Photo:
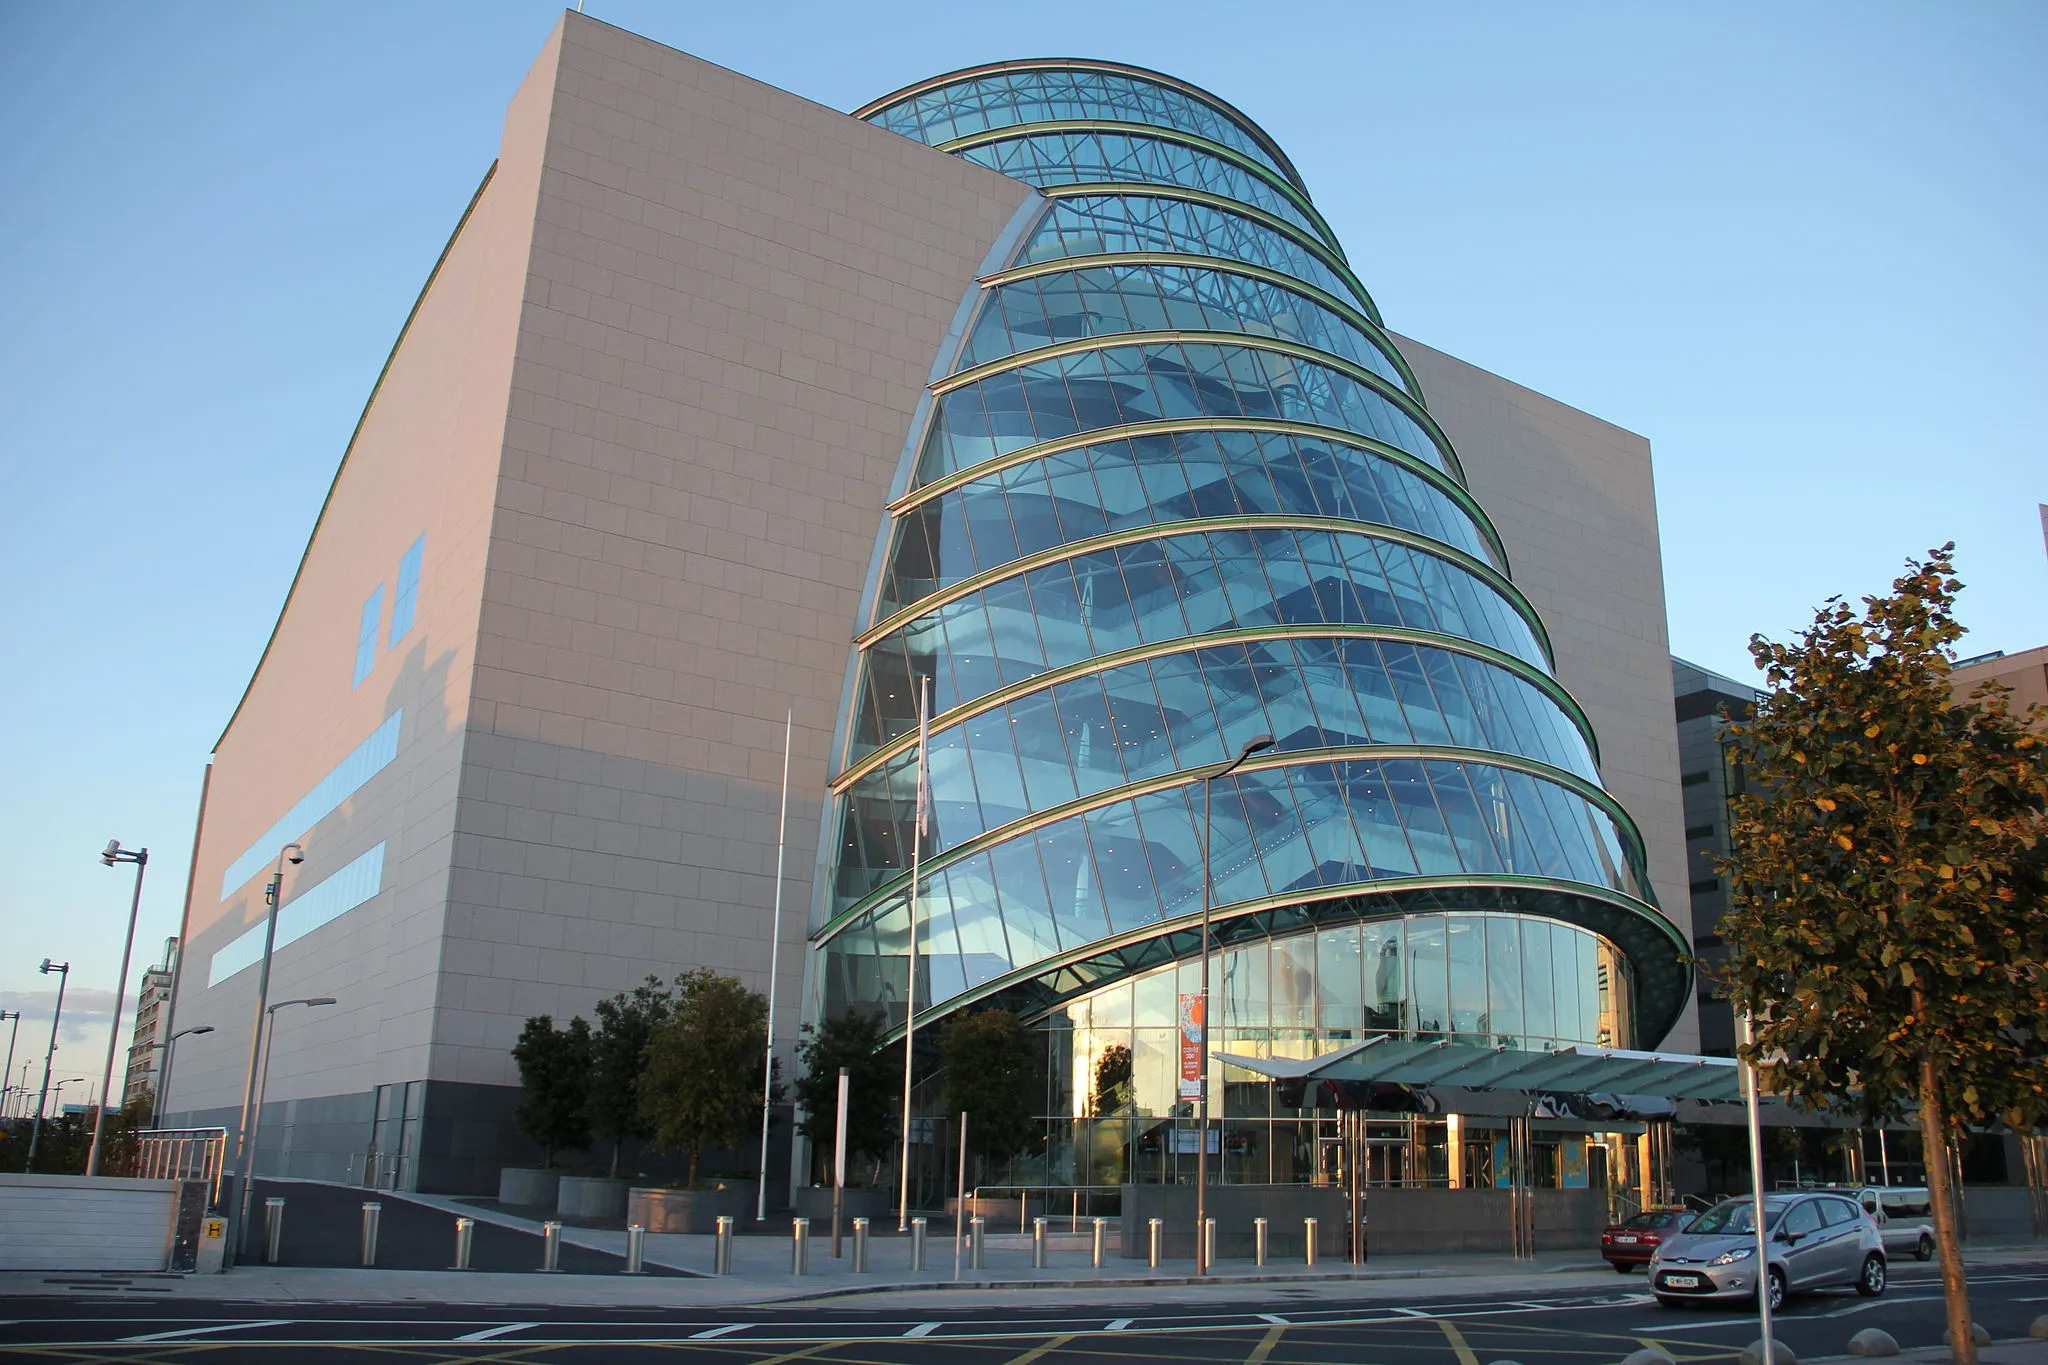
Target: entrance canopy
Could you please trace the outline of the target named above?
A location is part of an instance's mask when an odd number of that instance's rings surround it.
[[[1414,1041],[1380,1034],[1313,1059],[1259,1058],[1215,1052],[1215,1060],[1273,1078],[1373,1082],[1408,1085],[1649,1096],[1673,1100],[1740,1101],[1739,1067],[1733,1058],[1623,1050],[1582,1045],[1551,1051],[1526,1051],[1441,1041]]]

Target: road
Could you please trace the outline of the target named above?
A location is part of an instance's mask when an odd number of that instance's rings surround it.
[[[1730,1360],[1754,1337],[1754,1318],[1726,1310],[1658,1308],[1637,1279],[1590,1282],[1510,1299],[1419,1281],[1415,1298],[1364,1297],[1340,1284],[1269,1286],[1251,1303],[1231,1291],[1145,1290],[1090,1290],[1099,1300],[1034,1307],[1024,1293],[1000,1307],[928,1306],[944,1295],[919,1294],[912,1305],[861,1306],[859,1301],[748,1309],[574,1308],[409,1304],[263,1304],[146,1298],[148,1277],[137,1277],[124,1299],[17,1297],[0,1300],[0,1360],[66,1362],[179,1361],[295,1365],[412,1365],[437,1361],[529,1365],[599,1365],[678,1360],[774,1365],[801,1360],[818,1365],[1063,1365],[1117,1361],[1227,1362],[1231,1365],[1478,1365],[1506,1357],[1532,1365],[1610,1365],[1642,1345],[1659,1345],[1680,1362]],[[1909,1347],[1939,1344],[1943,1320],[1932,1266],[1897,1266],[1889,1294],[1873,1302],[1846,1291],[1796,1300],[1781,1320],[1779,1335],[1804,1358],[1841,1354],[1851,1333],[1880,1326]],[[2048,1259],[1983,1265],[1971,1273],[1975,1315],[1998,1338],[2024,1337],[2032,1319],[2048,1311]]]

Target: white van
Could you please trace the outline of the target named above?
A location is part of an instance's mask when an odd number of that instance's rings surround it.
[[[1866,1187],[1858,1193],[1858,1202],[1878,1227],[1887,1255],[1909,1253],[1922,1262],[1931,1260],[1935,1253],[1934,1232],[1931,1219],[1931,1195],[1926,1187]]]

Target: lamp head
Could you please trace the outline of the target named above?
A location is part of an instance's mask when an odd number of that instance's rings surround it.
[[[309,999],[303,1002],[309,1006],[322,1006],[331,1005],[337,1003],[337,999],[333,997],[321,997]]]
[[[111,839],[107,844],[100,857],[102,864],[110,867],[115,865],[117,855],[121,852],[121,846],[118,839]]]
[[[1243,756],[1248,756],[1274,746],[1276,742],[1275,737],[1270,734],[1261,734],[1246,743],[1240,751]]]
[[[180,1036],[185,1036],[205,1034],[215,1031],[215,1026],[203,1025],[180,1031]]]

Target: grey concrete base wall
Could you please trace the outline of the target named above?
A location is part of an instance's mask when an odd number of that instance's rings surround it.
[[[2023,1186],[1965,1186],[1963,1192],[1965,1237],[1973,1241],[2036,1237],[2048,1232],[2048,1228],[2037,1230],[2029,1202],[2029,1191]]]
[[[1254,1257],[1256,1217],[1269,1219],[1269,1259],[1301,1260],[1305,1251],[1305,1218],[1316,1217],[1318,1259],[1336,1256],[1344,1250],[1346,1203],[1342,1189],[1330,1186],[1256,1185],[1214,1185],[1209,1190],[1208,1215],[1217,1222],[1216,1255],[1219,1260]],[[1149,1255],[1149,1219],[1162,1218],[1162,1255],[1169,1259],[1189,1259],[1195,1254],[1196,1191],[1193,1186],[1122,1185],[1121,1256],[1141,1260]]]
[[[175,1232],[180,1186],[178,1181],[99,1177],[3,1174],[0,1185],[0,1270],[163,1271],[169,1266]]]
[[[371,1139],[375,1095],[365,1092],[265,1103],[258,1131],[257,1170],[262,1174],[335,1181],[347,1180],[360,1173],[360,1160]],[[159,1127],[225,1128],[230,1138],[230,1167],[233,1137],[240,1124],[240,1106],[173,1112],[162,1117]]]
[[[1448,1252],[1512,1252],[1512,1193],[1505,1189],[1440,1189],[1372,1188],[1367,1193],[1368,1251],[1383,1254],[1422,1254]],[[1597,1235],[1606,1222],[1606,1193],[1600,1190],[1534,1189],[1535,1248],[1540,1251],[1597,1248]]]

